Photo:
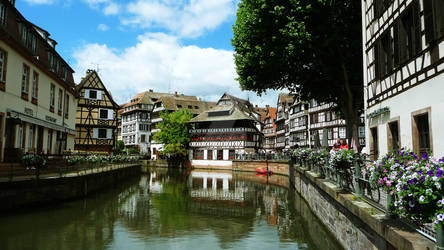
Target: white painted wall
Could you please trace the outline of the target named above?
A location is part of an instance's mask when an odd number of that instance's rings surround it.
[[[224,160],[192,160],[191,163],[194,166],[200,166],[217,167],[231,167],[232,165],[232,161]]]
[[[443,157],[444,155],[444,93],[444,73],[398,95],[388,99],[366,110],[366,114],[370,113],[378,109],[385,107],[390,107],[390,112],[370,120],[366,119],[366,146],[369,151],[369,146],[370,138],[370,127],[377,125],[378,128],[380,157],[385,155],[388,151],[387,138],[387,122],[391,119],[400,116],[400,134],[401,146],[407,147],[412,150],[412,112],[431,107],[431,114],[429,114],[431,119],[431,130],[433,152],[435,157]]]

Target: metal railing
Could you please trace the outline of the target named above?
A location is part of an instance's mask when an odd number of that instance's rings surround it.
[[[393,203],[395,199],[395,196],[389,194],[379,186],[372,184],[369,179],[369,174],[367,171],[363,171],[368,165],[374,162],[361,157],[357,157],[350,163],[344,163],[340,166],[332,167],[329,163],[329,155],[326,158],[316,163],[311,160],[291,158],[291,160],[300,167],[306,170],[313,172],[328,181],[335,183],[341,190],[353,193],[355,196],[364,200],[371,205],[385,214],[387,218],[393,218],[397,216],[393,213]],[[436,233],[432,224],[420,224],[410,220],[402,219],[403,222],[423,235],[431,240],[436,241]]]
[[[256,132],[256,130],[252,128],[211,128],[209,129],[193,129],[188,132],[193,133],[218,133],[235,132]]]
[[[274,160],[287,161],[291,159],[291,156],[288,154],[273,154],[267,153],[265,154],[236,154],[235,156],[235,160],[246,160],[244,161],[253,160]]]

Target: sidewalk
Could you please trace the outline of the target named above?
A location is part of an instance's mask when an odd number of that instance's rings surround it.
[[[137,166],[141,163],[131,163],[127,164],[114,164],[98,167],[81,168],[80,166],[78,170],[64,171],[58,172],[40,174],[39,179],[42,180],[47,179],[66,178],[82,176],[87,175],[100,173],[112,171],[119,169]],[[8,177],[0,177],[0,183],[17,182],[22,181],[33,180],[37,179],[35,173],[27,175],[21,175],[13,176],[12,180]]]

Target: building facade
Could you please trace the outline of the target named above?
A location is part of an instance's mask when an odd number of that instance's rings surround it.
[[[194,128],[190,131],[192,135],[190,145],[191,149],[190,156],[193,165],[218,166],[231,166],[232,162],[236,154],[249,154],[257,152],[262,146],[263,135],[260,130],[261,126],[260,115],[254,111],[254,108],[249,101],[237,98],[228,94],[224,94],[218,101],[216,106],[202,113],[191,120],[190,122]]]
[[[290,146],[290,142],[289,115],[290,107],[294,101],[294,96],[290,94],[280,93],[278,96],[277,106],[276,129],[276,141],[275,148],[277,152],[282,152],[288,150]]]
[[[152,135],[151,131],[152,121],[152,117],[151,117],[154,105],[161,97],[171,95],[171,94],[153,92],[153,89],[148,91],[137,94],[129,103],[125,104],[121,110],[122,134],[122,139],[126,147],[133,147],[138,149],[141,154],[151,154],[150,146],[151,146]]]
[[[45,30],[26,20],[14,5],[15,1],[0,0],[0,134],[0,161],[11,162],[17,161],[23,153],[33,152],[43,154],[62,154],[64,150],[74,149],[75,127],[75,109],[77,105],[77,96],[71,68],[55,50],[57,42],[50,38],[50,34]]]
[[[367,139],[366,145],[372,158],[376,159],[381,157],[392,150],[406,147],[418,153],[431,152],[438,157],[444,156],[444,131],[439,129],[444,123],[442,112],[444,105],[444,97],[442,93],[442,89],[444,62],[444,2],[440,0],[402,0],[396,1],[362,0],[363,31],[364,89]]]
[[[112,152],[116,145],[117,129],[117,112],[119,107],[114,101],[111,94],[110,94],[101,80],[97,72],[93,70],[88,70],[81,82],[76,88],[79,98],[76,115],[76,129],[75,150],[86,151]]]

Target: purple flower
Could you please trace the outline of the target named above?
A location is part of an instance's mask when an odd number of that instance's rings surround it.
[[[427,172],[427,175],[431,176],[430,177],[434,176],[434,172],[435,171],[431,170]]]
[[[422,158],[423,159],[428,159],[428,154],[427,153],[423,153]]]
[[[443,172],[444,173],[440,168],[437,172],[436,176],[440,178],[444,177],[443,176]]]
[[[423,182],[425,181],[425,176],[423,176],[425,175],[421,176],[420,181]]]

